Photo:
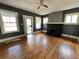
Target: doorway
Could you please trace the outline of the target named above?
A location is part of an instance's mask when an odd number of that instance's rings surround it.
[[[23,15],[24,23],[24,31],[25,35],[30,34],[34,33],[33,32],[33,18],[34,17],[30,16]]]

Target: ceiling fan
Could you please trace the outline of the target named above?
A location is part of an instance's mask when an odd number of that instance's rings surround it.
[[[48,8],[48,7],[45,3],[44,5],[44,0],[40,0],[40,2],[36,4],[38,4],[40,5],[36,8],[39,10],[41,6],[45,6],[43,7]]]

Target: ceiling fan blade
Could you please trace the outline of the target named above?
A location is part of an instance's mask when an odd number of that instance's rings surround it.
[[[43,4],[43,0],[40,0],[40,4]]]
[[[44,4],[42,5],[47,8],[48,8],[48,6]]]
[[[39,5],[37,9],[39,10],[39,9],[41,5]]]

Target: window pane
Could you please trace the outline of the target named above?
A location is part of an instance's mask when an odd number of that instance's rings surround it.
[[[36,17],[36,29],[41,29],[41,17]]]
[[[26,23],[27,21],[27,26],[30,25],[28,26],[32,25],[31,19],[27,19]]]
[[[5,32],[10,32],[17,31],[17,28],[15,27],[7,27],[5,26],[4,30],[5,28]]]
[[[3,22],[16,22],[16,18],[15,17],[3,16],[2,15]]]
[[[4,23],[4,26],[11,27],[15,26],[16,27],[17,26],[16,23]]]
[[[36,29],[40,29],[41,27],[41,25],[40,24],[36,24]]]
[[[12,24],[10,23],[4,23],[4,26],[10,27]]]
[[[48,17],[44,17],[43,20],[43,24],[47,24],[48,20]]]
[[[10,22],[9,17],[2,15],[2,19],[4,20],[1,21],[6,22]]]
[[[14,17],[9,17],[11,18],[10,22],[16,22],[16,16]]]
[[[71,23],[77,23],[77,21],[78,15],[73,15],[72,18]]]
[[[66,16],[65,24],[66,23],[71,23],[71,16]]]

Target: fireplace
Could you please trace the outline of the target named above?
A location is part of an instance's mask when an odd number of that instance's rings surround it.
[[[47,33],[50,35],[57,36],[61,36],[62,32],[62,25],[60,24],[48,24],[47,27]]]

